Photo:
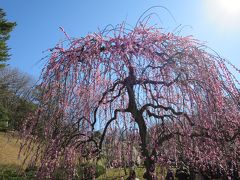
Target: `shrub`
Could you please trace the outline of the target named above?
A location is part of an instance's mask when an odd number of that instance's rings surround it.
[[[106,173],[106,172],[105,168],[101,165],[97,164],[98,165],[91,163],[82,163],[84,164],[80,164],[77,169],[78,176],[77,179],[92,179],[95,174],[95,178],[96,178],[105,173]]]
[[[28,180],[29,179],[34,179],[36,177],[37,169],[38,169],[37,166],[28,166],[25,170],[25,174]]]
[[[63,180],[68,179],[68,175],[66,171],[63,167],[61,167],[57,168],[54,172],[53,177],[53,179],[59,180]]]
[[[16,179],[19,180],[24,179],[23,174],[24,174],[20,167],[21,166],[11,165],[1,165],[0,168],[0,179],[7,179],[5,180],[12,179],[10,180],[14,179],[12,180]]]
[[[106,168],[105,170],[104,166],[97,164],[96,169],[96,178],[106,173]]]

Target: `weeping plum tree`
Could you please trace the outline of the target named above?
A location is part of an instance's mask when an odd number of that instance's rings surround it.
[[[22,147],[27,151],[31,149],[32,145],[37,142],[38,146],[32,154],[31,160],[35,162],[40,159],[41,163],[38,172],[40,177],[51,177],[57,167],[64,165],[70,179],[74,174],[74,169],[77,163],[85,157],[93,158],[100,156],[105,140],[115,129],[134,129],[135,139],[141,150],[141,156],[146,170],[144,178],[152,180],[155,169],[155,163],[167,161],[165,157],[177,156],[180,151],[177,146],[179,142],[177,137],[181,136],[182,150],[189,158],[198,153],[198,165],[204,166],[204,162],[211,158],[200,155],[210,153],[217,157],[218,153],[222,153],[221,144],[222,133],[221,128],[228,134],[229,138],[237,141],[235,145],[239,145],[239,93],[237,87],[238,81],[226,67],[226,61],[215,54],[211,54],[206,46],[191,37],[181,37],[171,33],[163,33],[159,28],[140,24],[131,30],[126,29],[123,24],[113,28],[108,27],[102,31],[90,34],[82,38],[76,39],[68,38],[68,45],[59,44],[51,50],[51,54],[42,74],[42,80],[39,86],[41,90],[41,102],[35,112],[27,120],[23,129],[23,135],[26,140]],[[168,144],[173,144],[172,148],[167,152],[163,151]],[[193,137],[196,139],[196,149],[193,141],[187,141]],[[99,136],[95,137],[96,130],[101,130]],[[239,149],[231,153],[238,153]],[[206,141],[201,143],[201,138]],[[216,137],[220,141],[215,141]],[[222,158],[226,157],[222,154]]]

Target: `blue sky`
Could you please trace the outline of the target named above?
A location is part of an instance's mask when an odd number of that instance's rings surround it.
[[[40,59],[47,55],[47,53],[43,53],[46,49],[54,47],[56,43],[65,38],[64,34],[59,29],[60,26],[64,28],[67,33],[72,37],[80,37],[103,28],[109,24],[115,25],[120,23],[125,20],[129,24],[134,26],[138,19],[145,10],[152,6],[160,5],[166,7],[172,14],[177,22],[174,22],[170,15],[162,8],[156,8],[151,11],[157,13],[160,18],[153,18],[152,22],[160,25],[167,31],[171,31],[180,24],[187,26],[182,30],[182,35],[192,35],[196,38],[207,43],[207,45],[214,49],[222,56],[240,68],[240,5],[239,0],[146,0],[123,0],[119,1],[113,0],[70,0],[72,1],[56,0],[1,0],[1,6],[7,14],[7,19],[11,21],[16,21],[18,25],[11,34],[8,44],[11,49],[11,59],[9,63],[12,67],[16,67],[23,71],[28,73],[37,79],[40,75],[41,69],[44,63],[43,61],[39,63]]]

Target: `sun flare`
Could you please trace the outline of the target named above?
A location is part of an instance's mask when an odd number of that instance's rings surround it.
[[[240,28],[240,0],[205,0],[205,9],[207,10],[206,14],[209,21],[213,22],[222,28],[227,29],[231,28],[232,29]]]
[[[218,3],[219,9],[223,14],[233,18],[237,16],[239,16],[240,10],[240,1],[238,0],[218,0]]]

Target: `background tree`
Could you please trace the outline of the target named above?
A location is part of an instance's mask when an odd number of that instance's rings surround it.
[[[15,130],[17,130],[21,129],[22,123],[25,116],[33,110],[35,106],[32,101],[31,98],[33,98],[32,88],[33,86],[33,80],[26,74],[22,73],[16,69],[8,68],[10,67],[0,68],[0,112],[1,114],[0,121],[4,124],[8,126],[4,128]]]
[[[48,62],[43,72],[40,86],[43,91],[41,99],[44,103],[39,106],[33,115],[28,118],[23,134],[27,140],[25,145],[30,151],[32,143],[36,140],[41,140],[36,137],[31,137],[39,123],[44,124],[44,139],[35,153],[33,160],[40,158],[42,163],[39,169],[39,177],[50,177],[61,163],[69,170],[69,177],[73,176],[73,172],[76,165],[76,159],[86,153],[93,158],[99,156],[103,149],[103,145],[106,137],[118,129],[129,129],[135,126],[137,130],[135,136],[139,145],[146,172],[144,178],[151,180],[154,176],[156,163],[167,163],[168,159],[179,156],[177,144],[185,145],[180,152],[187,154],[191,151],[184,142],[193,136],[200,141],[202,137],[208,138],[206,131],[217,132],[213,130],[218,123],[224,123],[230,120],[239,125],[240,116],[237,105],[240,97],[236,86],[238,82],[231,72],[227,69],[225,60],[218,56],[210,53],[206,46],[191,37],[182,37],[169,33],[165,34],[155,27],[148,27],[145,22],[141,22],[132,30],[125,29],[124,23],[114,28],[109,27],[97,33],[90,34],[83,38],[77,39],[69,39],[70,46],[66,50],[64,45],[60,44],[53,48]],[[210,136],[211,142],[203,144],[205,155],[211,148],[216,147],[212,136]],[[101,138],[97,140],[94,135],[95,129],[102,129]],[[197,167],[206,167],[204,156],[199,156],[200,161]],[[170,152],[164,153],[169,142],[174,145]],[[225,99],[226,95],[230,97],[232,103]],[[229,127],[228,132],[232,131],[234,127]],[[180,135],[182,141],[176,141]],[[221,165],[226,166],[223,160]],[[229,120],[230,112],[232,116]],[[219,149],[215,150],[220,153]]]
[[[6,42],[10,37],[10,33],[16,25],[16,23],[14,22],[10,22],[5,19],[6,13],[0,7],[0,67],[2,67],[4,66],[4,62],[8,60],[10,55],[9,53],[9,49]]]

